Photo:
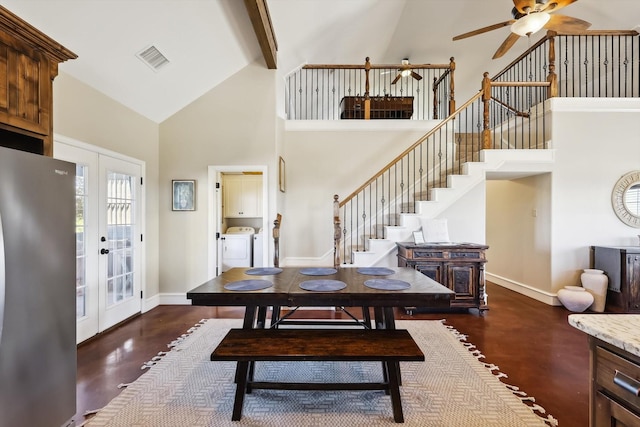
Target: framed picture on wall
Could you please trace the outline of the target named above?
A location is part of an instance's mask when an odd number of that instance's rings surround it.
[[[279,160],[279,190],[284,193],[285,191],[285,162],[284,160],[280,155]]]
[[[172,180],[172,211],[196,211],[196,180]]]

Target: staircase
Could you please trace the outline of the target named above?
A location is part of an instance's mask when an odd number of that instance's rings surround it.
[[[552,168],[555,154],[554,150],[483,150],[479,152],[480,161],[474,162],[466,162],[462,164],[462,174],[452,174],[447,177],[447,187],[431,189],[428,200],[420,200],[415,202],[415,213],[399,213],[398,218],[398,225],[384,225],[384,238],[367,238],[365,243],[364,250],[356,250],[351,253],[353,266],[397,266],[396,256],[397,252],[396,242],[411,241],[413,232],[421,229],[421,218],[436,218],[456,201],[463,197],[472,189],[479,185],[484,185],[487,179],[510,179],[550,172]]]

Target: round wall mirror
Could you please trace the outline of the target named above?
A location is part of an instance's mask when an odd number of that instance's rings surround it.
[[[612,194],[612,205],[615,213],[622,222],[632,227],[640,228],[640,171],[632,171],[622,176],[615,185]]]

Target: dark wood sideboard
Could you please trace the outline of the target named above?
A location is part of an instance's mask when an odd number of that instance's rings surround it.
[[[413,105],[414,97],[383,96],[385,97],[370,97],[370,119],[410,119],[413,113]],[[365,98],[360,96],[344,96],[340,103],[341,112],[340,119],[365,119]]]
[[[629,313],[640,313],[640,246],[623,246],[615,247],[591,246],[592,264],[593,268],[603,270],[609,279],[605,310],[608,312]]]
[[[412,267],[455,292],[455,296],[450,303],[450,308],[478,308],[481,312],[488,309],[485,296],[485,284],[484,265],[487,261],[485,252],[489,246],[472,243],[431,243],[417,244],[409,242],[397,243],[398,251],[398,266],[405,266]],[[405,307],[409,314],[415,311],[420,311],[421,307]]]

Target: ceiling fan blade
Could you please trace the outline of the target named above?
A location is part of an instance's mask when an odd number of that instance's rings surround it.
[[[492,58],[492,59],[496,59],[502,57],[515,43],[520,37],[520,36],[514,33],[510,33],[509,35],[498,49]]]
[[[550,20],[545,24],[544,28],[561,33],[573,34],[582,32],[588,29],[592,25],[589,22],[576,18],[563,15],[552,14]]]
[[[495,24],[475,30],[453,37],[454,41],[470,37],[477,35],[507,26],[512,24],[516,20],[510,20],[499,23]]]
[[[402,77],[401,73],[398,73],[398,74],[395,78],[391,83],[392,84],[396,84],[399,79],[400,81],[401,75]]]
[[[525,14],[527,13],[527,9],[531,11],[535,9],[536,1],[534,0],[513,0],[514,5],[515,7],[520,13]]]
[[[419,81],[422,79],[422,76],[417,73],[413,71],[411,71],[411,76],[415,79]]]
[[[542,6],[539,10],[541,11],[545,11],[549,12],[556,11],[569,5],[577,1],[578,0],[549,0],[547,3]]]

